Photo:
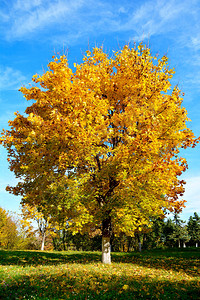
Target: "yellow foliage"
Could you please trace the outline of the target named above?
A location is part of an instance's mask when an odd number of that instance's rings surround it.
[[[178,201],[178,195],[182,195],[184,191],[184,181],[177,178],[187,169],[187,163],[185,159],[178,156],[180,148],[194,147],[198,141],[186,124],[188,120],[186,109],[182,107],[182,94],[176,85],[173,89],[170,82],[175,70],[169,68],[166,55],[160,59],[151,55],[150,49],[141,44],[136,48],[131,48],[127,45],[110,58],[101,48],[94,48],[91,52],[87,51],[82,63],[73,65],[77,69],[73,72],[70,68],[66,56],[54,57],[48,66],[49,70],[42,75],[33,76],[34,87],[20,89],[27,100],[34,100],[33,104],[27,108],[25,117],[17,112],[14,121],[9,122],[11,129],[3,132],[1,142],[8,151],[10,168],[21,181],[16,187],[8,187],[9,191],[15,194],[22,194],[24,203],[44,207],[49,214],[71,227],[74,232],[81,231],[87,228],[97,229],[101,226],[102,222],[111,218],[112,227],[115,232],[123,231],[133,235],[135,229],[144,226],[149,226],[149,218],[153,215],[163,214],[163,209],[179,211],[185,202]],[[35,217],[40,217],[38,211]]]

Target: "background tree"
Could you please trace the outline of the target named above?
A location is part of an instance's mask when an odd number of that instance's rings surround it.
[[[173,221],[172,221],[170,217],[165,223],[164,230],[165,241],[165,245],[168,247],[174,247],[175,245],[173,236],[175,231],[175,225]]]
[[[197,248],[198,246],[199,241],[200,243],[200,219],[199,215],[195,212],[193,218],[191,215],[190,217],[187,225],[187,229],[189,234],[191,238],[191,243],[192,245],[196,245]]]
[[[168,236],[168,237],[172,242],[173,246],[178,246],[179,249],[181,246],[181,241],[185,247],[185,243],[189,241],[190,239],[189,235],[187,231],[187,227],[185,226],[184,225],[185,221],[181,220],[179,215],[176,213],[175,213],[173,221],[172,221],[174,225],[171,227],[173,228],[171,233]]]
[[[183,245],[183,247],[186,247],[186,243],[187,243],[189,242],[191,237],[190,236],[188,232],[188,230],[187,225],[186,225],[182,227],[180,239],[182,241]]]
[[[6,228],[7,216],[6,211],[4,209],[0,208],[0,246],[2,247],[3,244],[4,246],[4,240],[6,236],[5,231],[6,233]]]
[[[25,225],[25,221],[21,222],[21,220],[19,217],[18,233],[19,231],[20,240],[17,244],[16,249],[19,250],[40,250],[41,248],[41,242],[39,237],[36,233],[34,229],[31,231],[29,225],[30,227],[30,223],[28,221]]]
[[[155,218],[151,221],[152,223],[152,225],[148,233],[146,233],[143,239],[144,240],[143,247],[146,249],[158,248],[162,248],[164,245],[165,241],[166,241],[164,232],[166,223],[165,224],[164,218]]]
[[[46,238],[50,235],[50,233],[52,230],[52,226],[50,223],[50,216],[46,216],[40,211],[35,207],[31,207],[31,206],[27,204],[23,204],[22,207],[22,212],[21,217],[22,217],[21,221],[21,225],[27,236],[29,236],[38,232],[40,237],[41,237],[41,250],[43,251],[45,246],[45,242]]]
[[[4,248],[5,249],[13,249],[17,247],[20,242],[20,237],[18,231],[17,223],[8,213],[8,212],[0,207],[0,247]]]
[[[171,86],[170,81],[175,71],[169,68],[166,55],[160,59],[152,56],[148,48],[140,44],[138,48],[126,46],[110,58],[100,47],[87,52],[80,65],[75,64],[75,72],[70,69],[65,56],[56,57],[48,66],[49,70],[41,76],[37,75],[33,76],[34,86],[20,89],[27,100],[35,100],[31,106],[27,108],[25,117],[17,112],[14,121],[9,122],[11,129],[3,132],[1,141],[8,151],[10,168],[21,181],[14,187],[7,188],[10,192],[27,196],[23,201],[37,207],[43,205],[45,200],[51,215],[60,204],[70,229],[75,233],[101,226],[102,236],[102,261],[110,264],[110,239],[112,232],[118,235],[121,231],[132,237],[136,228],[149,225],[149,217],[163,215],[163,209],[179,211],[185,202],[178,201],[178,195],[183,195],[185,181],[177,179],[187,168],[187,161],[179,155],[179,148],[195,147],[197,141],[186,123],[188,121],[186,109],[182,107],[182,94],[176,85],[170,93]],[[57,188],[57,197],[51,196]],[[47,193],[50,197],[44,197]]]

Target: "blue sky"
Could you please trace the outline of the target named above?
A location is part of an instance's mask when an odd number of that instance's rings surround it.
[[[18,90],[21,86],[30,83],[32,76],[36,73],[42,74],[55,52],[68,53],[69,64],[72,66],[74,62],[81,62],[83,51],[96,45],[100,46],[103,44],[106,51],[116,50],[128,42],[143,42],[149,45],[153,54],[165,55],[169,57],[170,66],[175,68],[176,73],[172,81],[173,85],[177,84],[185,94],[183,105],[187,109],[189,117],[192,121],[187,125],[194,130],[196,136],[200,136],[200,0],[149,0],[119,0],[114,1],[90,0],[1,0],[0,7],[0,117],[0,127],[7,129],[8,119],[13,119],[15,110],[23,113],[28,104]],[[189,168],[182,176],[187,181],[185,194],[183,198],[187,200],[187,207],[183,211],[181,217],[186,220],[195,212],[200,213],[200,144],[194,149],[188,149],[180,154],[188,160]],[[7,184],[13,185],[17,181],[14,176],[8,169],[5,149],[1,146],[0,151],[0,206],[10,211],[18,211],[20,198],[9,194],[4,190]]]

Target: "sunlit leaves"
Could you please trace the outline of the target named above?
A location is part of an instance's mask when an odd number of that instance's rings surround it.
[[[98,229],[106,215],[112,216],[113,231],[118,234],[120,230],[132,235],[138,224],[147,226],[150,216],[163,214],[163,208],[179,211],[185,202],[178,201],[178,195],[182,195],[184,191],[184,181],[179,181],[178,177],[187,169],[187,161],[183,158],[179,158],[179,148],[194,147],[198,141],[186,124],[188,120],[186,109],[182,107],[182,93],[176,85],[173,89],[170,82],[175,70],[169,68],[166,55],[159,59],[151,54],[150,49],[141,44],[137,48],[126,46],[109,57],[101,48],[95,48],[91,51],[87,51],[82,63],[74,65],[75,71],[71,69],[65,56],[53,57],[53,61],[49,63],[47,72],[42,75],[33,76],[34,87],[20,89],[27,100],[34,100],[33,104],[27,107],[25,117],[17,113],[14,121],[10,121],[10,130],[3,133],[2,142],[9,152],[10,169],[22,180],[17,186],[8,188],[12,193],[26,195],[25,202],[45,207],[54,217],[64,211],[63,219],[75,232],[94,227]]]
[[[20,240],[17,226],[17,222],[10,216],[8,212],[2,208],[0,206],[0,247],[4,249],[13,249],[18,244]]]

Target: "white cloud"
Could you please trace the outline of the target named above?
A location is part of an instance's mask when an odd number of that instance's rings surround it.
[[[183,214],[187,216],[188,218],[191,214],[192,216],[194,212],[200,212],[200,175],[198,176],[191,177],[187,179],[184,180],[186,181],[185,190],[184,196],[182,198],[187,201],[185,210],[184,208],[183,210]]]
[[[19,39],[24,37],[28,37],[31,33],[39,31],[45,28],[45,27],[49,27],[53,24],[63,23],[65,19],[72,20],[74,14],[76,14],[76,10],[80,8],[83,4],[83,0],[73,1],[43,1],[39,0],[27,1],[18,0],[10,9],[9,15],[8,30],[6,30],[6,35],[7,39]]]
[[[136,27],[137,34],[132,38],[135,40],[140,40],[153,35],[158,34],[170,32],[172,30],[177,30],[181,25],[183,20],[184,20],[183,16],[188,14],[189,6],[187,1],[177,1],[172,0],[168,1],[150,1],[146,2],[136,10],[133,14],[131,20],[125,26],[130,28],[132,23],[132,28]]]
[[[196,50],[200,50],[200,34],[197,35],[192,37],[191,38],[191,42],[190,47],[194,48]]]
[[[109,1],[95,0],[74,0],[69,1],[61,0],[51,0],[47,1],[37,0],[18,0],[12,3],[8,9],[8,17],[4,18],[2,23],[4,27],[2,32],[8,40],[18,40],[26,38],[31,38],[32,34],[38,35],[43,31],[47,32],[45,39],[56,35],[59,41],[63,35],[68,41],[71,36],[78,41],[80,37],[98,33],[110,33],[132,31],[135,40],[140,40],[153,35],[163,33],[170,32],[170,30],[177,30],[182,24],[183,20],[188,21],[190,14],[194,11],[193,4],[194,0],[189,1],[173,0],[161,0],[141,1],[142,5],[137,4],[131,1],[124,1],[117,3]],[[5,15],[5,11],[1,12]]]
[[[121,6],[118,10],[119,13],[127,13],[127,9],[125,7]]]
[[[27,83],[27,79],[26,78],[19,70],[16,70],[11,67],[5,66],[7,67],[0,66],[0,90],[16,90],[20,88],[23,84]]]
[[[8,22],[9,20],[9,15],[1,11],[0,12],[0,18],[2,22]]]
[[[42,1],[43,0],[25,0],[27,1],[22,0],[19,0],[15,1],[15,2],[13,6],[13,10],[16,11],[20,10],[23,11],[30,11],[30,10],[35,8],[41,5]]]

